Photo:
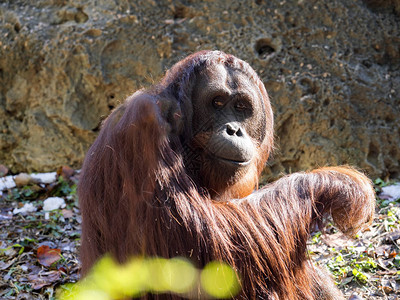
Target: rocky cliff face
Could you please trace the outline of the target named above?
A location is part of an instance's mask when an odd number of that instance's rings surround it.
[[[277,149],[266,174],[275,174],[309,168],[320,165],[350,163],[367,170],[371,176],[400,177],[400,1],[346,0],[319,1],[315,0],[185,1],[126,1],[105,0],[89,1],[56,0],[16,1],[0,4],[0,163],[9,166],[13,172],[24,171],[49,171],[63,164],[79,168],[85,153],[98,132],[101,120],[129,94],[158,80],[167,68],[188,54],[203,49],[218,49],[235,55],[249,62],[262,78],[271,97],[276,117]]]

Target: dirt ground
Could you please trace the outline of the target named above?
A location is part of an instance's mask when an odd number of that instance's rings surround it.
[[[19,182],[20,186],[3,190],[0,199],[0,299],[56,299],[57,289],[68,283],[73,283],[79,281],[79,262],[78,253],[80,242],[80,226],[81,220],[76,193],[77,175],[73,170],[64,169],[54,176],[54,182],[47,183],[23,182]],[[381,193],[382,189],[391,184],[378,179],[374,182],[377,193],[377,209],[373,223],[368,230],[351,239],[341,233],[332,225],[328,225],[323,232],[314,232],[309,242],[309,257],[333,275],[340,289],[351,299],[381,299],[397,299],[400,295],[400,255],[398,255],[400,247],[400,200]],[[55,205],[56,209],[47,212],[49,205]],[[5,181],[4,176],[0,181]]]

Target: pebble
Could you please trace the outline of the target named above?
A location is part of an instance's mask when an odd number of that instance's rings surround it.
[[[57,173],[55,172],[52,172],[48,173],[32,173],[31,176],[34,179],[42,183],[47,184],[55,182],[57,178]]]
[[[31,174],[21,173],[17,175],[11,175],[3,177],[0,177],[0,194],[1,196],[1,191],[14,188],[18,186],[23,186],[30,183],[34,182],[38,182],[46,184],[49,184],[57,181],[57,173],[55,172],[51,172],[49,173],[33,173]]]
[[[32,182],[32,177],[28,174],[24,173],[20,173],[14,177],[14,181],[17,187],[22,187],[27,185]]]
[[[31,203],[27,203],[21,208],[17,208],[13,210],[13,214],[19,214],[17,213],[26,214],[32,212],[34,212],[38,209]]]
[[[0,180],[0,191],[13,188],[17,186],[16,185],[12,175],[8,175],[10,176],[1,177]]]
[[[43,210],[46,211],[50,211],[58,209],[63,208],[66,206],[64,199],[59,197],[50,197],[45,200],[44,201]]]

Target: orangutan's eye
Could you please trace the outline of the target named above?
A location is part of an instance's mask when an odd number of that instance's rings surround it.
[[[249,99],[251,98],[244,97],[237,99],[237,100],[234,104],[234,108],[236,111],[237,112],[247,114],[247,113],[251,113],[253,112],[253,108],[252,101]]]
[[[224,103],[222,97],[218,96],[216,97],[212,100],[212,104],[215,109],[221,109],[224,105]]]
[[[247,103],[246,103],[243,101],[237,101],[234,106],[236,111],[241,112],[242,112],[248,109],[248,107]]]

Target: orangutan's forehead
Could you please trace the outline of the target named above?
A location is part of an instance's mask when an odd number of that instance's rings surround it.
[[[197,79],[202,87],[208,86],[208,88],[213,89],[222,89],[240,90],[245,93],[252,94],[258,91],[258,87],[249,76],[240,70],[232,68],[223,64],[214,64],[206,67],[199,72]],[[252,95],[258,98],[259,95]]]

